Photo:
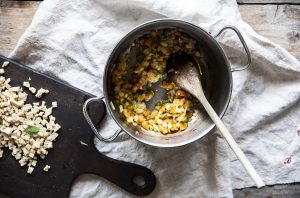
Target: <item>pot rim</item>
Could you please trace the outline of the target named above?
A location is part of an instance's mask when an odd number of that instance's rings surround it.
[[[218,114],[221,119],[227,110],[230,103],[231,98],[232,94],[232,87],[233,85],[231,68],[227,57],[224,51],[219,43],[212,35],[202,28],[189,22],[181,20],[168,18],[159,18],[161,19],[156,19],[145,22],[135,27],[123,36],[117,43],[114,47],[109,56],[106,62],[104,71],[103,86],[103,91],[105,102],[106,107],[110,115],[120,128],[130,136],[135,139],[145,144],[157,147],[162,147],[166,148],[183,146],[188,144],[194,142],[199,139],[211,132],[215,126],[214,123],[203,132],[196,136],[187,140],[177,143],[168,144],[148,142],[138,137],[134,136],[129,132],[127,130],[117,119],[114,115],[110,105],[109,106],[110,101],[108,97],[107,85],[107,81],[106,77],[108,72],[111,68],[108,64],[110,63],[114,53],[123,43],[128,37],[130,35],[134,33],[139,29],[145,26],[155,23],[164,22],[181,23],[186,25],[191,26],[208,35],[216,45],[224,58],[225,62],[224,66],[226,66],[229,73],[229,96],[222,111]]]

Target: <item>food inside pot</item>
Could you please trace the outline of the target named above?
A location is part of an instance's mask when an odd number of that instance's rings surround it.
[[[163,30],[156,30],[141,36],[135,40],[128,50],[119,56],[112,72],[112,79],[114,91],[114,103],[111,103],[113,110],[116,104],[119,110],[124,116],[127,122],[133,124],[134,126],[139,125],[145,129],[164,134],[172,133],[184,130],[188,127],[188,123],[193,114],[192,101],[191,95],[176,85],[168,79],[166,67],[167,61],[171,54],[181,51],[185,52],[193,56],[196,62],[200,63],[200,53],[196,46],[196,41],[187,35],[176,30],[172,29],[167,29]],[[167,93],[167,99],[156,101],[154,108],[147,108],[146,102],[152,99],[156,90],[153,90],[153,84],[160,82],[160,87],[164,89]],[[132,68],[131,53],[132,51],[136,51],[136,62]]]

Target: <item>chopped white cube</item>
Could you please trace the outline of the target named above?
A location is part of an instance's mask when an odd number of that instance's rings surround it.
[[[4,61],[6,62],[3,62],[2,66],[3,68],[8,66],[9,65],[9,61]]]
[[[32,87],[30,87],[29,90],[31,92],[34,94],[36,93],[36,88]]]
[[[28,174],[32,174],[32,173],[34,169],[33,167],[29,166],[27,172]]]
[[[42,169],[46,172],[48,172],[51,167],[52,166],[47,165]]]
[[[37,91],[37,92],[35,96],[38,98],[41,98],[43,94],[45,94],[49,93],[49,90],[48,90],[41,88]]]
[[[30,88],[30,83],[28,81],[24,81],[23,84],[24,87]]]
[[[54,108],[58,107],[58,105],[56,101],[55,101],[53,102],[52,103],[52,107]]]

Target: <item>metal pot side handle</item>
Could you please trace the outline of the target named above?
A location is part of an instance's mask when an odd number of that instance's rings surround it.
[[[232,68],[231,70],[232,72],[245,70],[245,69],[249,68],[249,67],[252,63],[252,59],[251,54],[247,45],[242,35],[238,29],[234,26],[229,26],[231,25],[227,26],[226,26],[221,29],[214,37],[215,38],[217,38],[224,30],[229,29],[233,30],[236,33],[240,40],[244,48],[247,55],[247,62],[244,66],[240,67]]]
[[[116,130],[112,136],[108,138],[105,138],[100,134],[100,130],[98,130],[92,121],[89,115],[87,110],[90,103],[95,102],[99,102],[103,101],[104,97],[94,97],[96,98],[91,98],[85,101],[85,103],[83,105],[83,114],[87,122],[91,128],[97,138],[101,141],[106,142],[110,142],[114,140],[122,131],[122,129],[120,129]]]

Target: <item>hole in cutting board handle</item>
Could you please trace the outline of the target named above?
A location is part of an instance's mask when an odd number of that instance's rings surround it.
[[[134,184],[139,188],[145,188],[146,184],[146,179],[142,176],[134,176],[132,179],[133,184]]]

